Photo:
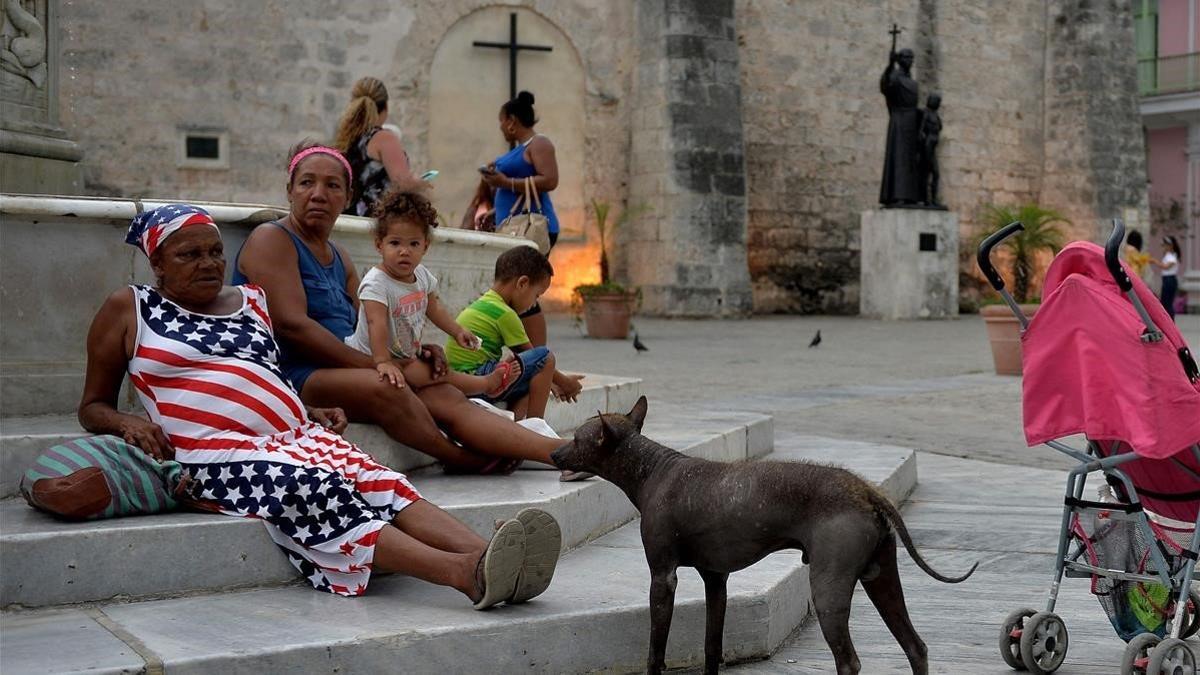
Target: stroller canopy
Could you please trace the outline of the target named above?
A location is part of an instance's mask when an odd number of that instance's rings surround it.
[[[1089,242],[1073,242],[1056,257],[1047,273],[1043,290],[1043,302],[1022,337],[1023,361],[1023,409],[1026,440],[1031,446],[1082,432],[1090,439],[1124,441],[1143,459],[1163,459],[1174,456],[1192,468],[1200,463],[1189,449],[1200,441],[1200,383],[1190,380],[1180,351],[1188,348],[1173,321],[1141,280],[1130,273],[1135,291],[1164,337],[1160,342],[1142,342],[1145,326],[1128,297],[1122,293],[1106,267],[1103,248]],[[1176,465],[1174,474],[1195,490],[1199,485]]]

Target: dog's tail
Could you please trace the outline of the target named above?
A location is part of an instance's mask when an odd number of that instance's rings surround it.
[[[872,489],[869,493],[871,502],[893,527],[899,536],[905,548],[916,563],[926,574],[939,581],[952,584],[964,581],[971,576],[978,566],[978,560],[964,575],[957,577],[947,577],[934,570],[921,556],[912,540],[900,513],[892,503],[883,495]]]

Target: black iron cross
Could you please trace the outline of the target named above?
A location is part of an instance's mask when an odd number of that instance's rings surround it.
[[[473,45],[477,47],[497,48],[509,50],[510,79],[510,100],[515,99],[517,92],[517,55],[520,50],[540,51],[547,52],[552,51],[552,47],[548,46],[528,45],[519,44],[517,40],[517,13],[510,13],[510,32],[509,41],[505,43],[478,41],[474,41]]]

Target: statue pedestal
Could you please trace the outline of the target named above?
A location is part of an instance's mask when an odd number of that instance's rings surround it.
[[[959,233],[957,215],[948,211],[904,208],[865,211],[861,213],[860,314],[865,317],[889,319],[938,319],[954,317],[958,314]]]
[[[58,0],[35,0],[23,2],[13,0],[5,4],[0,1],[0,22],[4,22],[4,39],[0,44],[0,58],[4,67],[0,69],[0,185],[6,193],[77,194],[83,188],[82,172],[79,163],[83,152],[59,126],[58,105],[59,56]]]

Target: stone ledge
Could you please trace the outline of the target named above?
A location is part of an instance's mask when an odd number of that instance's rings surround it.
[[[5,572],[0,581],[0,606],[19,605],[30,607],[103,600],[116,597],[140,597],[288,583],[297,576],[257,521],[210,514],[179,513],[78,523],[61,522],[30,508],[15,498],[0,505],[0,566]],[[634,518],[635,512],[619,489],[602,480],[562,484],[554,471],[521,471],[510,477],[451,477],[440,474],[416,475],[413,480],[424,496],[456,516],[483,536],[491,532],[495,517],[510,516],[525,506],[539,506],[560,520],[566,548],[576,547]],[[693,416],[682,430],[673,421],[647,422],[646,432],[689,454],[724,461],[740,461],[770,450],[759,446],[770,437],[770,418],[752,413],[737,415],[722,413],[708,425],[698,425],[703,416]],[[130,563],[137,560],[137,574],[131,574]]]

